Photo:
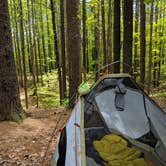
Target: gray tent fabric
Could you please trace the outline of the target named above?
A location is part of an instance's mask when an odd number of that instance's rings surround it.
[[[134,139],[136,139],[144,135],[149,132],[149,123],[147,118],[146,115],[143,102],[143,97],[141,93],[134,91],[136,90],[127,89],[127,91],[124,97],[124,99],[126,102],[125,106],[124,111],[117,111],[116,106],[115,108],[114,102],[115,96],[114,89],[110,89],[112,90],[107,90],[101,93],[95,97],[96,102],[105,120],[105,121],[110,129],[115,130]]]
[[[157,138],[159,138],[158,144],[156,146],[156,151],[161,158],[165,161],[166,161],[166,113],[161,111],[158,107],[147,98],[146,99],[146,105],[148,114],[151,121],[151,129],[154,133]]]
[[[67,135],[67,142],[66,149],[65,166],[76,165],[75,161],[77,161],[79,166],[97,166],[102,165],[100,156],[94,152],[93,141],[100,139],[103,135],[110,134],[120,134],[124,138],[129,141],[132,145],[142,150],[143,154],[148,156],[153,160],[149,160],[154,162],[155,166],[166,166],[166,113],[149,97],[144,93],[132,79],[130,76],[124,75],[109,75],[109,76],[101,78],[91,89],[89,93],[84,95],[79,98],[79,101],[75,107],[67,124],[66,123]],[[56,166],[57,161],[59,156],[58,148],[57,148],[54,155],[51,166]],[[82,147],[86,147],[85,151],[82,151]],[[83,133],[81,136],[81,131],[85,131]],[[86,159],[81,156],[85,156],[86,154]],[[78,124],[79,128],[74,124]],[[76,148],[78,153],[75,152]],[[81,139],[83,137],[86,139]]]
[[[119,111],[123,111],[125,106],[125,102],[124,95],[125,95],[127,90],[126,89],[123,83],[121,82],[123,81],[121,78],[119,81],[118,79],[117,85],[115,89],[116,96],[115,97],[115,106],[118,112]]]
[[[95,162],[92,158],[86,157],[86,166],[101,166]]]

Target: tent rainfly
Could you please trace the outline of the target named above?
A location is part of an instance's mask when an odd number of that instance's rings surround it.
[[[138,166],[146,165],[145,166],[150,164],[154,166],[166,166],[166,113],[146,94],[141,89],[128,74],[110,74],[99,79],[91,88],[83,90],[84,89],[79,88],[80,96],[76,104],[66,125],[62,131],[59,137],[51,163],[51,166],[92,166],[117,165],[110,158],[114,157],[114,161],[120,162],[118,158],[110,155],[109,160],[105,160],[100,152],[95,149],[94,142],[99,141],[107,135],[113,134],[121,137],[127,142],[129,146],[142,152],[141,153],[140,157],[144,159],[144,164]],[[136,166],[130,161],[131,155],[129,153],[129,158],[125,159],[120,156],[121,161],[127,161],[128,164],[122,164],[128,166]],[[118,143],[116,147],[119,147]]]

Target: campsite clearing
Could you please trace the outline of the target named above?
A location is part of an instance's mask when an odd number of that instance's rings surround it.
[[[41,166],[42,161],[46,151],[48,143],[52,135],[53,130],[56,125],[56,122],[59,121],[55,134],[53,137],[52,143],[50,144],[48,153],[44,166],[49,165],[55,146],[56,141],[58,133],[61,128],[64,124],[69,115],[69,113],[64,114],[63,109],[58,110],[58,109],[49,110],[37,109],[35,108],[33,111],[28,113],[30,116],[26,119],[25,119],[23,123],[19,124],[18,124],[14,122],[1,122],[0,125],[0,165],[3,166],[29,166],[33,165],[37,166]]]
[[[0,123],[0,143],[1,141],[0,148],[0,165],[5,166],[29,166],[33,165],[37,166],[41,166],[42,160],[48,144],[50,138],[57,121],[61,115],[61,119],[57,127],[57,131],[62,128],[62,127],[69,116],[69,112],[64,113],[64,108],[52,109],[46,110],[41,108],[37,109],[38,108],[32,107],[28,113],[29,117],[25,119],[23,123],[19,124],[12,122],[4,122]],[[49,166],[50,161],[55,147],[57,136],[57,132],[54,136],[47,155],[45,166]],[[166,109],[166,97],[156,97],[155,100],[165,111]]]

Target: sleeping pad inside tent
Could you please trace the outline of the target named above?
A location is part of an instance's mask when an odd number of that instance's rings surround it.
[[[149,96],[145,94],[128,74],[111,74],[98,80],[89,90],[80,90],[80,96],[64,129],[59,139],[52,162],[52,166],[127,166],[166,166],[166,114]]]
[[[100,165],[111,166],[153,166],[152,161],[151,161],[145,157],[142,151],[136,147],[135,147],[131,144],[124,138],[118,135],[113,134],[109,134],[102,137],[101,140],[97,140],[93,141],[93,147],[89,144],[87,148],[88,150],[90,146],[94,149],[89,153],[91,153],[90,157],[87,157],[87,166],[93,165],[94,166]],[[89,151],[87,154],[88,155]],[[89,158],[92,157],[91,159]]]
[[[141,155],[141,151],[135,148],[131,147],[129,147],[127,141],[121,137],[113,134],[109,134],[111,135],[106,135],[99,141],[94,141],[93,144],[95,149],[103,160],[108,162],[108,165],[113,166],[119,165],[138,166],[145,166],[147,165],[145,161]]]

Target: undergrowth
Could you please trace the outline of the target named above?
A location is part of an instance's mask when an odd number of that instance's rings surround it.
[[[59,93],[59,87],[57,73],[56,71],[51,71],[53,72],[43,75],[43,84],[39,83],[37,83],[37,88],[39,104],[40,105],[45,108],[49,108],[58,107],[60,106]],[[30,91],[31,95],[33,95],[33,90],[34,92],[33,85],[31,85],[31,86]],[[37,97],[33,96],[34,100],[36,100],[36,98]]]
[[[37,87],[38,95],[39,106],[41,106],[45,108],[49,108],[58,107],[60,106],[59,92],[59,88],[58,77],[57,71],[53,71],[50,73],[46,73],[48,74],[43,75],[43,84],[39,83],[37,83]],[[162,86],[162,90],[159,90],[159,89],[152,95],[149,96],[160,97],[166,97],[166,94],[165,89],[163,92],[163,88],[164,90],[166,85],[165,83],[160,86],[161,88]],[[29,94],[32,96],[33,96],[33,103],[36,104],[36,96],[34,96],[33,95],[34,92],[32,78],[29,77],[29,85],[27,85],[31,88],[28,90],[30,90]],[[93,85],[94,83],[95,78],[93,77],[94,75],[91,71],[87,76],[88,80],[88,84]],[[63,102],[63,105],[67,105],[69,101],[68,101],[67,97]],[[65,95],[68,96],[68,94]],[[40,75],[39,78],[40,80]]]

